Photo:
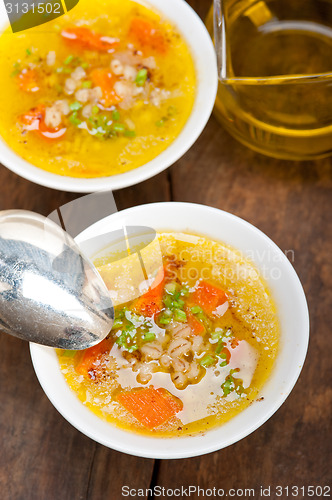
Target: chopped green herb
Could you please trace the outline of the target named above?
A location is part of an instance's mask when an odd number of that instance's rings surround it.
[[[163,314],[167,317],[172,317],[173,313],[173,312],[168,308],[164,310]]]
[[[177,286],[176,282],[170,282],[165,285],[165,289],[167,293],[172,295],[176,292],[177,288]]]
[[[218,340],[222,339],[225,335],[225,329],[219,329],[211,333],[210,336],[212,340]]]
[[[221,367],[225,367],[227,365],[227,361],[222,361],[224,362],[221,362],[219,366]]]
[[[174,318],[176,321],[185,322],[187,321],[187,318],[186,314],[183,310],[179,309],[175,309],[174,312]]]
[[[207,316],[205,314],[202,309],[198,306],[193,306],[191,309],[191,313],[192,311],[194,315],[195,313],[196,318],[203,323],[208,333],[211,329],[211,322]],[[192,310],[193,308],[194,312]]]
[[[82,84],[82,88],[86,88],[88,89],[92,88],[92,81],[84,81]]]
[[[237,369],[231,369],[228,376],[226,377],[225,381],[221,386],[222,391],[223,389],[223,395],[224,397],[228,395],[230,393],[234,391],[240,396],[244,391],[243,384],[242,380],[233,377],[233,373],[237,372],[239,370]]]
[[[62,356],[69,357],[67,358],[72,358],[76,355],[77,351],[75,350],[71,350],[67,349],[69,350],[65,350],[62,352]]]
[[[115,121],[119,121],[120,119],[120,114],[118,110],[113,110],[112,113],[112,119]]]
[[[123,331],[117,339],[116,342],[117,346],[118,345],[129,352],[133,352],[138,349],[138,347],[134,340],[136,336],[136,330],[132,330],[134,331],[126,332],[128,331]]]
[[[70,104],[69,107],[71,111],[76,111],[82,108],[82,104],[77,101],[75,102]]]
[[[154,341],[156,337],[154,332],[147,332],[146,334],[145,332],[143,339],[145,342],[149,342]]]
[[[73,71],[69,68],[64,67],[60,67],[56,69],[56,72],[59,73],[63,73],[68,74],[72,72]]]
[[[116,320],[117,318],[121,318],[121,319],[125,317],[125,313],[127,309],[128,308],[123,308],[123,309],[116,311],[115,316]]]
[[[165,124],[165,119],[162,119],[156,122],[155,123],[156,126],[159,127],[163,127]]]
[[[81,124],[82,122],[77,116],[77,111],[75,111],[70,115],[69,120],[73,125],[77,126]]]
[[[159,323],[162,325],[168,325],[172,320],[172,318],[171,317],[167,317],[161,316],[159,319]]]
[[[135,325],[133,323],[129,322],[126,326],[124,331],[129,334],[129,336],[133,337],[134,336],[136,332],[135,331]]]
[[[192,308],[191,306],[191,312],[196,315],[196,314],[203,313],[203,309],[202,311],[201,307],[197,306],[193,306]]]
[[[189,293],[189,288],[185,287],[182,287],[180,291],[181,296],[187,296]]]
[[[148,75],[148,73],[147,69],[143,68],[144,69],[139,70],[136,76],[135,82],[137,86],[144,86],[145,83]]]
[[[81,66],[83,69],[87,69],[89,67],[89,63],[85,62],[83,62],[82,61]]]
[[[169,308],[167,308],[160,314],[158,319],[159,323],[165,325],[169,324],[172,320],[173,313],[172,312]]]
[[[177,308],[182,309],[184,306],[185,302],[181,299],[178,299],[173,301],[173,306]]]
[[[221,341],[219,341],[215,350],[216,354],[218,354],[220,358],[226,359],[227,357],[228,356],[224,353],[222,351],[224,347],[224,343]]]
[[[172,309],[173,307],[173,301],[171,297],[172,296],[166,295],[165,295],[163,299],[163,301],[164,303],[167,308]]]
[[[125,347],[126,348],[128,344],[127,340],[127,336],[126,335],[122,333],[117,339],[115,343],[121,347]]]
[[[109,115],[99,114],[99,109],[96,105],[92,110],[93,116],[89,118],[89,122],[93,124],[94,137],[101,139],[107,139],[116,136],[117,132],[113,127],[112,121]]]
[[[116,329],[122,326],[123,326],[123,322],[120,318],[116,318],[113,323],[113,325],[112,329]]]
[[[170,107],[169,105],[167,112],[168,116],[173,116],[177,114],[177,108],[175,106],[171,105]]]
[[[206,368],[212,365],[216,362],[216,360],[212,355],[208,354],[206,354],[200,361],[200,365]]]
[[[123,133],[125,130],[125,126],[122,124],[118,123],[114,123],[113,126],[113,130],[118,133]]]
[[[231,378],[226,378],[225,382],[221,385],[221,387],[223,391],[223,395],[224,397],[226,396],[235,389],[235,385],[234,384],[232,376]]]
[[[73,61],[74,57],[73,55],[70,55],[65,59],[64,64],[67,65],[68,65]]]
[[[17,76],[21,71],[20,63],[18,61],[13,64],[14,69],[12,73],[11,74],[12,77]]]
[[[26,53],[29,57],[32,53],[32,52],[29,48],[27,50],[26,48]]]
[[[141,322],[142,318],[142,317],[137,314],[136,314],[132,312],[130,318],[131,320],[136,322],[139,323]]]

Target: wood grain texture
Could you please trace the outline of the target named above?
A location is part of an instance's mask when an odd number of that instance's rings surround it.
[[[302,163],[275,160],[253,153],[233,140],[212,117],[200,138],[187,154],[169,170],[148,181],[114,193],[118,210],[144,203],[171,200],[202,203],[228,211],[246,219],[270,236],[289,256],[302,281],[308,300],[311,319],[311,338],[307,360],[298,382],[286,402],[264,426],[237,444],[209,455],[180,461],[156,461],[123,455],[95,443],[77,431],[60,416],[45,396],[33,372],[27,344],[17,339],[0,334],[0,445],[0,500],[121,500],[121,486],[127,484],[133,488],[148,488],[150,484],[173,488],[194,484],[201,487],[238,488],[255,488],[257,498],[260,485],[322,485],[330,482],[331,441],[329,437],[331,420],[331,353],[332,251],[332,159]],[[15,208],[31,210],[47,215],[57,208],[81,196],[47,189],[31,183],[0,166],[0,210]],[[205,16],[210,5],[209,0],[191,0],[191,4],[201,16]],[[202,498],[192,494],[191,499]],[[297,498],[309,498],[300,494]]]

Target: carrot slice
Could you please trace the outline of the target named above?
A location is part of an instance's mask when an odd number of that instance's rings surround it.
[[[66,132],[66,127],[61,127],[61,126],[54,128],[48,127],[45,122],[45,105],[40,105],[31,109],[26,113],[20,116],[19,120],[23,126],[24,129],[28,131],[36,131],[39,135],[45,139],[53,140],[61,138]]]
[[[17,75],[17,79],[19,87],[25,92],[31,92],[31,93],[39,91],[40,87],[39,88],[38,77],[36,70],[32,69],[24,69]]]
[[[157,52],[161,53],[165,53],[168,47],[166,38],[158,27],[158,26],[146,19],[139,17],[134,17],[131,22],[129,30],[129,37],[137,42],[141,48],[146,49],[150,49]]]
[[[85,27],[70,27],[65,29],[61,33],[61,35],[67,43],[82,49],[87,49],[96,51],[101,52],[111,52],[119,43],[118,39],[99,34]]]
[[[204,281],[201,281],[191,297],[191,301],[200,306],[206,314],[211,315],[215,314],[217,307],[225,303],[228,299],[225,291],[220,288],[210,284]]]
[[[205,332],[205,327],[191,312],[189,308],[186,308],[187,322],[191,330],[194,335],[203,335]]]
[[[110,70],[106,69],[95,69],[91,72],[90,77],[95,87],[100,87],[103,93],[104,106],[108,107],[116,104],[122,100],[116,93],[114,89],[114,85],[117,81],[116,77],[112,74]]]
[[[150,289],[144,294],[137,299],[133,306],[133,310],[139,314],[150,317],[154,316],[156,314],[160,313],[163,307],[163,293],[165,282],[165,271],[164,267],[161,267],[158,272],[156,277]]]
[[[88,376],[93,369],[96,362],[105,352],[110,351],[113,345],[113,339],[104,339],[104,340],[92,347],[85,350],[82,358],[80,362],[76,366],[76,371],[84,376]]]
[[[125,408],[131,414],[143,425],[148,429],[152,429],[159,426],[174,417],[177,413],[183,409],[183,405],[181,401],[176,398],[166,390],[161,388],[157,389],[153,387],[134,389],[129,391],[123,392],[118,395],[117,399]]]
[[[19,121],[21,122],[25,129],[30,131],[35,130],[39,130],[39,127],[40,121],[44,119],[45,111],[45,107],[44,105],[40,105],[31,109],[27,112],[23,114],[19,117]]]

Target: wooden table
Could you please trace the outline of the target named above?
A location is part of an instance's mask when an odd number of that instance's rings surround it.
[[[167,171],[139,185],[116,192],[115,197],[119,210],[144,203],[173,200],[195,202],[217,207],[237,215],[252,223],[273,239],[282,250],[293,250],[295,268],[303,284],[308,300],[311,319],[311,339],[307,360],[299,380],[288,399],[274,416],[257,431],[231,447],[208,455],[191,459],[158,461],[127,456],[104,447],[84,436],[63,419],[53,407],[40,387],[33,370],[27,343],[4,334],[0,335],[0,436],[1,442],[0,465],[0,500],[33,500],[120,499],[123,484],[135,489],[158,485],[168,488],[195,485],[205,488],[255,488],[255,498],[260,498],[260,487],[327,485],[330,479],[331,440],[329,434],[332,392],[331,385],[331,348],[332,250],[332,164],[331,159],[305,163],[274,160],[254,153],[240,145],[227,134],[212,117],[200,138],[187,154]],[[41,187],[28,182],[0,165],[0,209],[22,208],[46,214],[79,196]],[[203,18],[210,3],[205,0],[190,2]],[[309,498],[308,494],[300,492],[296,498]],[[274,491],[269,498],[278,498]],[[202,498],[196,494],[189,498]],[[287,498],[285,490],[281,498]],[[235,498],[241,498],[240,491]]]

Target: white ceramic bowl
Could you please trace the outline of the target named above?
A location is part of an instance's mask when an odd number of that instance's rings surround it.
[[[185,231],[202,234],[214,240],[222,241],[251,256],[258,269],[264,269],[264,275],[276,303],[281,327],[280,350],[272,373],[260,394],[265,399],[253,404],[224,425],[197,436],[165,439],[145,437],[122,430],[100,419],[82,404],[68,386],[59,368],[57,357],[53,349],[37,345],[31,343],[31,356],[37,376],[47,396],[60,413],[76,428],[99,443],[122,452],[144,457],[168,459],[190,457],[212,452],[230,445],[245,437],[259,427],[274,414],[290,393],[300,373],[306,356],[309,334],[309,322],[307,304],[301,284],[292,266],[284,254],[267,236],[247,222],[233,215],[210,207],[194,204],[172,202],[145,205],[125,210],[105,218],[89,227],[77,237],[77,241],[84,249],[84,242],[96,236],[130,225],[148,226],[157,230]],[[101,248],[94,248],[89,242],[91,256]]]
[[[190,48],[195,63],[197,79],[197,85],[195,101],[190,117],[179,135],[168,148],[155,158],[144,165],[128,172],[112,176],[88,179],[63,176],[47,172],[22,159],[0,139],[0,162],[19,175],[35,183],[51,188],[73,192],[92,192],[106,190],[115,190],[139,183],[159,173],[174,163],[192,146],[203,130],[211,114],[216,96],[218,80],[214,47],[210,37],[202,21],[190,6],[183,0],[147,0],[146,4],[155,8],[174,24],[182,35]],[[0,33],[8,23],[4,7],[0,5]]]

